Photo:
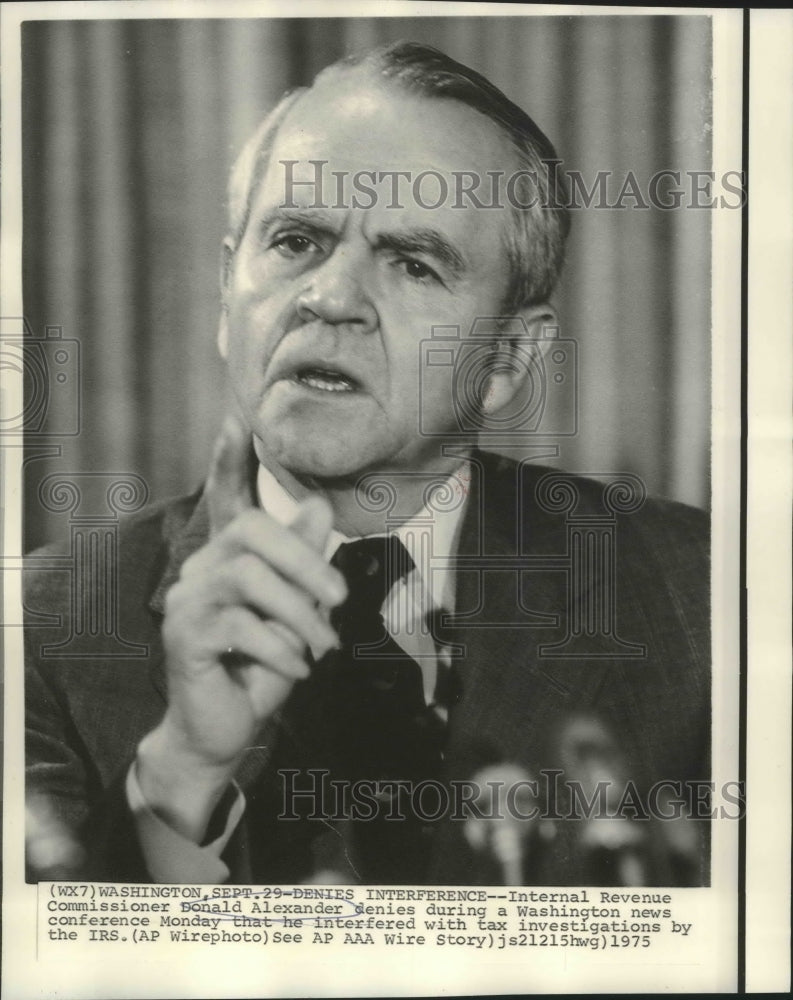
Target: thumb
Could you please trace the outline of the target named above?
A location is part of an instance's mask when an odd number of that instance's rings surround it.
[[[243,511],[254,505],[251,486],[255,457],[251,443],[251,433],[239,415],[232,413],[226,419],[216,442],[206,486],[206,492],[209,509],[210,531],[213,537]]]

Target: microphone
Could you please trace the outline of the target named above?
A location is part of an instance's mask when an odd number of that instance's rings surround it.
[[[489,855],[498,865],[504,885],[521,885],[528,851],[528,840],[538,823],[537,783],[532,780],[529,772],[519,765],[505,761],[482,768],[475,773],[472,782],[480,791],[472,803],[474,811],[465,822],[464,833],[468,844],[475,850]]]
[[[560,762],[567,781],[578,786],[588,803],[597,802],[596,809],[587,812],[577,846],[583,854],[598,883],[613,884],[615,872],[619,885],[634,886],[646,884],[647,873],[644,857],[646,833],[630,817],[613,814],[627,787],[624,757],[607,727],[596,716],[582,715],[569,719],[562,729],[559,740]],[[601,806],[605,806],[605,815],[598,815]],[[605,795],[600,796],[600,789],[605,789]]]
[[[27,867],[36,880],[51,880],[75,877],[84,859],[84,850],[57,815],[50,799],[42,793],[27,794],[25,808],[25,850]]]

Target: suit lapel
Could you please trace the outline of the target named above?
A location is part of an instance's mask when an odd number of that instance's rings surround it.
[[[182,566],[186,559],[204,545],[209,540],[209,523],[208,504],[203,491],[198,498],[191,515],[187,520],[177,523],[166,522],[163,530],[168,543],[169,553],[165,568],[149,600],[149,609],[163,616],[165,596],[172,585],[178,580]]]
[[[533,489],[542,471],[495,456],[475,453],[471,501],[462,526],[459,550],[462,566],[468,567],[479,558],[482,568],[457,570],[457,610],[445,638],[465,651],[458,662],[463,697],[450,714],[448,763],[451,777],[469,777],[473,769],[496,760],[522,762],[533,771],[541,760],[548,720],[572,710],[577,703],[592,701],[601,682],[602,668],[596,664],[579,664],[539,657],[539,646],[562,638],[567,618],[567,578],[564,570],[528,568],[533,557],[564,555],[567,546],[565,518],[551,514],[537,505]]]
[[[463,648],[463,655],[456,661],[460,676],[461,701],[450,711],[444,774],[447,781],[470,781],[485,766],[501,763],[521,765],[536,780],[541,769],[555,762],[549,751],[562,719],[573,714],[578,706],[596,699],[602,681],[603,665],[544,658],[539,655],[540,646],[562,639],[567,622],[567,576],[563,569],[529,569],[532,559],[566,554],[566,520],[538,507],[534,486],[545,471],[477,452],[474,457],[470,502],[460,534],[460,567],[480,562],[480,569],[458,569],[456,576],[457,611],[442,639]],[[465,838],[463,822],[448,822],[439,826],[433,847],[429,881],[441,884],[490,884],[502,877],[485,855],[472,851]]]
[[[177,520],[173,516],[165,522],[163,530],[168,546],[168,556],[165,568],[156,585],[149,600],[149,608],[159,621],[163,618],[165,597],[168,591],[178,580],[182,565],[188,557],[207,542],[209,535],[209,523],[207,502],[203,491],[198,498],[191,514],[187,520]],[[150,664],[150,679],[158,693],[167,703],[167,682],[162,645],[158,644],[157,650],[153,652]]]

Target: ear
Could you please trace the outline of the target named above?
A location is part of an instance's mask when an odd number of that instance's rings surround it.
[[[513,321],[503,336],[498,337],[492,360],[492,371],[488,378],[486,390],[481,401],[482,413],[486,416],[497,412],[507,405],[523,391],[529,374],[525,362],[525,349],[526,331],[542,357],[554,342],[552,330],[558,331],[558,320],[555,310],[547,303],[524,308],[518,315],[523,323],[517,324]],[[514,329],[519,325],[521,329],[519,336],[514,336]],[[521,340],[525,346],[520,349]]]
[[[226,361],[228,354],[228,304],[232,286],[235,255],[235,248],[230,238],[226,237],[223,242],[221,253],[220,285],[221,289],[221,310],[217,338],[217,345],[221,357]]]

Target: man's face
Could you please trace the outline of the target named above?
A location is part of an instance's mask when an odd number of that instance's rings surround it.
[[[488,170],[510,170],[514,154],[492,122],[457,102],[424,99],[351,71],[319,84],[296,102],[278,132],[266,175],[254,197],[249,223],[227,273],[219,345],[229,367],[234,389],[254,432],[260,459],[299,478],[353,477],[366,470],[439,469],[437,440],[420,431],[455,431],[450,369],[437,375],[419,403],[421,342],[430,336],[433,325],[458,326],[464,337],[476,316],[497,316],[508,285],[504,240],[510,220],[506,209],[454,208],[455,171],[473,171],[486,180]],[[439,208],[424,207],[413,198],[411,181],[399,181],[399,208],[392,207],[390,184],[376,184],[377,198],[373,207],[354,207],[352,177],[361,171],[436,171],[448,178],[449,195]],[[421,189],[420,200],[430,205],[438,199],[438,182],[429,179]],[[322,194],[314,185],[316,169],[309,161],[324,160]],[[293,161],[290,185],[284,161]],[[338,198],[339,171],[343,178],[343,196]],[[372,201],[358,193],[359,205]],[[319,200],[328,208],[311,208]]]

